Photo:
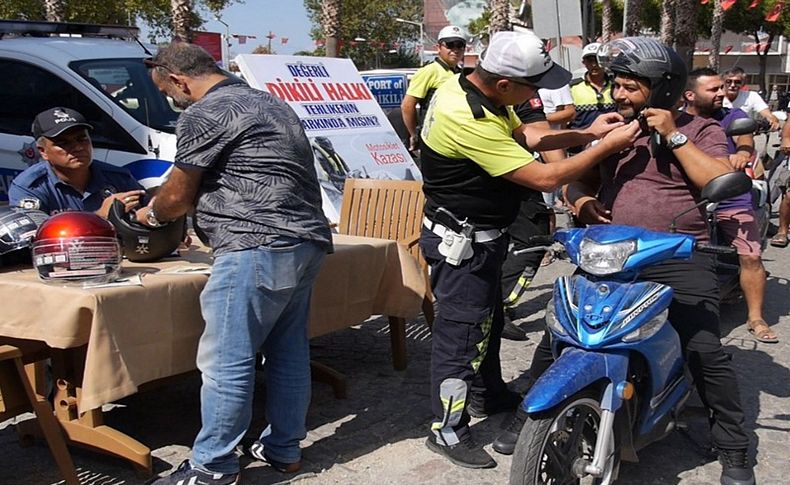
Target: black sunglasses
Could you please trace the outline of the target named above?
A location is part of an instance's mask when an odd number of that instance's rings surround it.
[[[724,84],[731,85],[739,85],[743,83],[743,81],[738,79],[726,79],[728,80],[724,80]]]
[[[451,49],[461,49],[465,48],[466,44],[465,42],[459,41],[453,41],[449,42],[444,42],[443,44],[446,48]]]
[[[161,68],[169,72],[174,73],[176,72],[171,69],[171,68],[163,64],[159,63],[156,62],[151,59],[143,59],[143,62],[145,66],[149,69]]]

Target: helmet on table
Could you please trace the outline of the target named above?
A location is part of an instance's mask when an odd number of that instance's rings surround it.
[[[143,225],[131,219],[125,211],[124,205],[116,199],[111,206],[108,215],[108,219],[115,228],[125,257],[131,262],[150,262],[159,260],[173,253],[184,238],[186,226],[186,219],[185,215],[173,221],[154,228]]]
[[[55,215],[44,222],[38,230],[32,246],[33,263],[41,280],[48,283],[61,284],[78,283],[106,283],[117,279],[121,268],[121,254],[114,227],[106,220],[91,212],[66,211]]]
[[[646,106],[664,109],[672,109],[680,98],[685,87],[687,78],[687,68],[685,63],[673,49],[662,44],[655,39],[644,37],[627,37],[612,41],[600,47],[598,54],[599,64],[614,74],[643,78],[649,81],[651,89],[651,94]]]
[[[6,206],[0,208],[0,254],[3,258],[3,262],[21,262],[26,258],[29,264],[29,250],[32,240],[41,224],[49,217],[46,213],[38,210]],[[16,258],[17,254],[21,258]]]

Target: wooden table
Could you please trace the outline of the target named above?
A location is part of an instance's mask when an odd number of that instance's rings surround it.
[[[130,460],[142,473],[151,473],[151,450],[134,439],[104,424],[101,406],[137,392],[143,384],[193,371],[198,341],[204,326],[199,307],[199,294],[209,277],[205,274],[172,272],[177,269],[207,267],[212,263],[207,248],[194,246],[180,258],[157,263],[139,264],[124,262],[124,276],[142,275],[143,285],[88,289],[52,286],[41,283],[32,269],[11,270],[0,274],[0,298],[4,307],[0,319],[0,340],[20,345],[27,341],[44,341],[49,348],[56,388],[55,413],[69,441]],[[394,241],[341,235],[334,235],[335,252],[327,256],[316,280],[313,294],[310,325],[310,336],[318,336],[361,323],[372,315],[383,314],[401,322],[418,314],[425,290],[426,283],[416,260]]]

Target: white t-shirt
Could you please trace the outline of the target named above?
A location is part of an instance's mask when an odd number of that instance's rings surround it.
[[[557,89],[539,89],[538,93],[543,104],[544,112],[548,115],[557,111],[557,106],[568,105],[573,105],[573,100],[569,86],[565,86]],[[551,128],[556,129],[563,128],[557,123],[550,123]]]
[[[768,108],[768,106],[764,100],[755,91],[740,91],[735,100],[731,102],[727,97],[724,98],[723,105],[725,108],[740,109],[748,114],[751,118],[760,119],[758,118],[760,112]]]

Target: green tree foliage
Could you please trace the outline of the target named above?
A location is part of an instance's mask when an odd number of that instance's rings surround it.
[[[408,56],[409,48],[404,47],[414,45],[419,33],[417,26],[395,22],[398,17],[417,22],[423,21],[423,0],[402,0],[395,2],[391,0],[343,0],[340,19],[339,46],[339,56],[351,58],[359,70],[386,66],[392,60],[415,59],[415,56]],[[315,40],[324,40],[320,24],[321,0],[304,0],[304,4],[312,24],[311,37]],[[389,53],[396,44],[395,50],[404,50],[405,56]],[[319,48],[314,52],[318,55],[323,55],[323,48]],[[365,41],[355,41],[358,37]],[[411,67],[409,66],[392,66],[396,67]]]
[[[100,2],[93,0],[64,0],[66,7],[66,20],[72,22],[128,25],[139,18],[150,27],[152,41],[159,39],[168,39],[172,38],[171,19],[171,0],[105,0]],[[1,0],[0,5],[0,18],[7,19],[34,20],[45,20],[44,3],[40,0]],[[191,25],[197,29],[213,14],[234,3],[243,3],[243,0],[196,0]]]

